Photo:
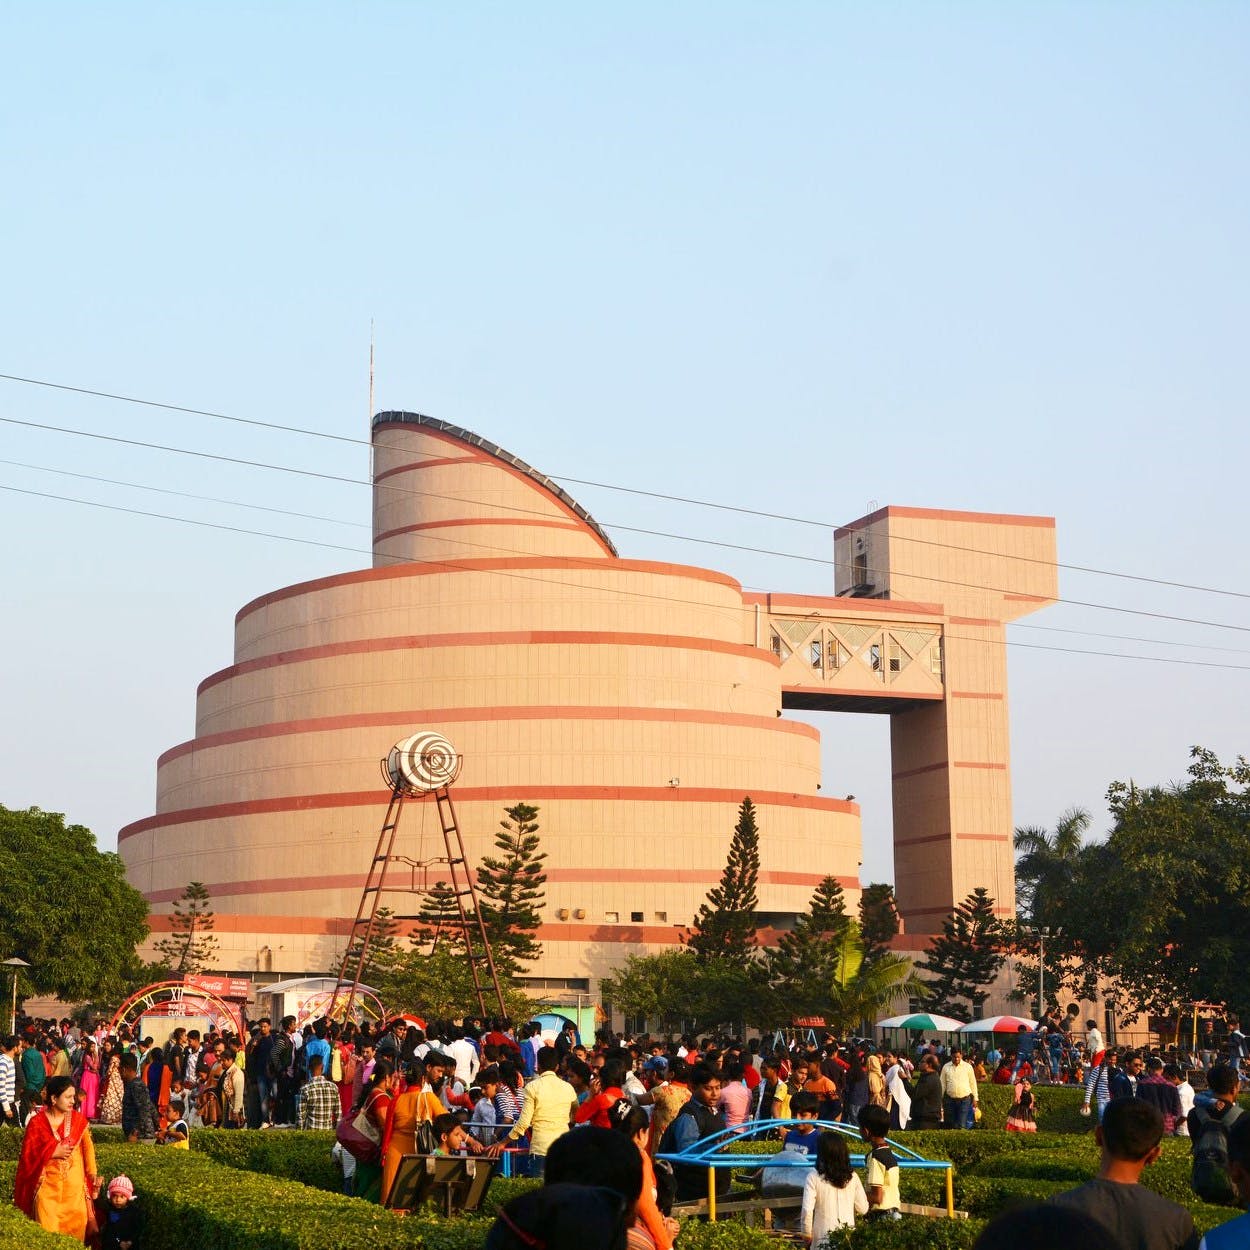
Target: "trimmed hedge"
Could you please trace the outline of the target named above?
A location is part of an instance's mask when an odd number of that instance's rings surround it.
[[[485,1216],[461,1217],[448,1222],[432,1215],[399,1216],[374,1205],[286,1180],[239,1171],[189,1151],[134,1145],[104,1145],[99,1151],[101,1171],[107,1176],[124,1172],[133,1179],[145,1219],[144,1250],[184,1250],[189,1245],[219,1250],[480,1250],[491,1221]]]
[[[200,1128],[191,1130],[190,1145],[192,1153],[202,1153],[215,1162],[238,1170],[298,1181],[306,1185],[332,1193],[343,1194],[343,1175],[341,1166],[330,1156],[336,1137],[332,1131],[266,1130],[262,1131],[210,1129]]]
[[[12,1205],[12,1197],[16,1172],[15,1161],[0,1162],[0,1250],[68,1250],[76,1246],[81,1250],[81,1243],[71,1238],[44,1230]]]

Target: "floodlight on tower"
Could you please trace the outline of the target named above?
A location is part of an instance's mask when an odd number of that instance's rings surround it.
[[[467,869],[465,851],[449,789],[461,772],[463,759],[450,741],[440,733],[426,729],[397,742],[379,763],[391,797],[343,957],[329,1015],[349,1017],[358,994],[375,931],[381,895],[386,888],[412,893],[413,889],[386,886],[387,865],[397,860],[395,845],[404,799],[435,797],[448,866],[467,958],[479,1010],[486,1015],[486,1002],[479,968],[483,958],[490,975],[501,1017],[507,1014],[472,875]]]

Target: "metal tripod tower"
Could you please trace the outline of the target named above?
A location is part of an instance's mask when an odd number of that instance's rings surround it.
[[[450,789],[460,771],[462,759],[444,736],[428,731],[411,736],[393,747],[380,765],[391,795],[342,960],[328,1014],[348,1018],[354,1006],[374,935],[381,896],[384,891],[412,893],[413,887],[386,886],[388,866],[397,860],[395,845],[404,802],[408,798],[435,797],[446,856],[468,963],[480,1014],[488,1014],[481,965],[484,960],[501,1017],[507,1014],[473,879],[467,863]]]

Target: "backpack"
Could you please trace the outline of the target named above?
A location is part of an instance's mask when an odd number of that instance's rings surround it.
[[[1193,1140],[1193,1159],[1191,1177],[1191,1186],[1196,1195],[1204,1201],[1219,1205],[1236,1205],[1237,1195],[1228,1173],[1229,1157],[1228,1149],[1229,1129],[1241,1117],[1242,1109],[1234,1104],[1221,1118],[1214,1117],[1204,1108],[1194,1108],[1201,1127]]]

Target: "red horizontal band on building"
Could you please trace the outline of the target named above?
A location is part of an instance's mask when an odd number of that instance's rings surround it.
[[[895,847],[906,846],[914,846],[938,842],[945,842],[949,843],[952,839],[949,833],[938,834],[914,838],[895,839],[894,843]]]
[[[1056,523],[1053,517],[971,512],[890,505],[835,529],[835,537],[852,533],[878,521],[888,518],[948,521],[978,524],[996,524],[1010,526],[1022,526],[1054,529]]]
[[[544,922],[535,935],[541,942],[574,942],[584,946],[589,943],[679,945],[684,927],[677,925],[640,925],[609,923],[571,922]],[[215,932],[220,933],[347,936],[351,928],[351,919],[258,915],[233,915],[218,913],[215,917]],[[171,915],[153,913],[147,921],[153,933],[171,932]],[[760,930],[761,945],[768,942],[770,930]]]
[[[949,915],[955,909],[948,907],[937,907],[924,909],[908,908],[900,908],[901,914],[905,917],[940,915]],[[1016,914],[1014,908],[1002,907],[996,907],[992,909],[994,915],[1012,916]]]
[[[373,481],[375,485],[394,475],[420,469],[457,464],[485,463],[490,464],[494,463],[493,458],[475,453],[475,455],[435,457],[394,467],[375,474]]]
[[[948,618],[948,623],[954,625],[970,626],[992,628],[1002,628],[1004,624],[1002,620],[987,618],[977,618],[952,616]]]
[[[980,770],[1007,771],[1008,766],[1004,763],[994,762],[962,761],[955,761],[950,765],[955,768]]]
[[[464,518],[432,521],[403,526],[378,534],[373,541],[375,546],[394,537],[430,530],[448,528],[494,526],[552,528],[585,533],[587,528],[581,524],[563,520],[539,518]]]
[[[495,455],[467,443],[446,431],[438,431],[426,426],[407,425],[401,421],[386,424],[388,430],[407,429],[419,431],[420,438],[446,444],[459,451],[470,450],[475,453],[471,458],[471,463],[483,463],[512,477],[527,488],[565,513],[610,556],[616,558],[606,539],[563,498],[549,490],[530,472],[525,472]],[[487,502],[463,501],[467,506],[491,507]],[[385,442],[377,445],[397,450],[395,443]]]
[[[598,707],[545,705],[539,706],[468,707],[350,714],[252,726],[208,735],[176,745],[158,756],[158,768],[183,755],[237,743],[284,736],[359,728],[420,725],[437,728],[441,724],[457,723],[544,720],[687,723],[756,729],[793,734],[818,741],[821,731],[806,723],[782,718],[736,713],[705,712],[695,709],[630,708],[626,706],[604,706]]]
[[[607,557],[571,557],[524,556],[520,557],[484,557],[402,564],[332,575],[285,587],[258,597],[243,606],[235,615],[236,625],[250,613],[284,600],[356,584],[392,579],[473,572],[536,570],[585,571],[615,573],[642,573],[707,582],[727,587],[741,594],[741,584],[729,575],[699,567]]]
[[[1006,698],[1003,693],[997,692],[951,691],[949,697],[958,699],[981,700],[1002,701]]]
[[[636,882],[640,884],[676,884],[715,885],[720,879],[722,869],[612,868],[547,868],[546,875],[548,884],[588,884],[608,882]],[[215,898],[324,890],[350,890],[358,894],[364,884],[364,876],[357,873],[207,883],[206,887]],[[766,885],[816,887],[826,878],[824,874],[762,870],[759,874],[760,883]],[[150,904],[172,903],[186,891],[184,885],[167,889],[145,892],[144,897]],[[844,876],[835,878],[844,889],[858,890],[861,884],[857,877]],[[396,869],[395,879],[404,880],[404,872]]]
[[[948,768],[948,761],[941,761],[930,764],[892,773],[892,780],[899,780],[927,773],[940,771]]]
[[[527,800],[586,800],[648,802],[681,802],[740,805],[743,790],[693,787],[565,786],[528,785],[524,787],[454,787],[455,802],[516,802],[521,788]],[[359,807],[378,808],[387,792],[381,788],[367,791],[278,797],[196,807],[161,813],[129,824],[119,831],[118,842],[142,832],[168,826],[264,814]],[[859,804],[842,800],[782,792],[756,791],[750,796],[757,807],[793,808],[859,815]]]
[[[854,615],[894,615],[943,617],[943,606],[938,604],[896,600],[881,600],[842,596],[819,596],[770,592],[744,592],[743,603],[763,606],[771,612],[785,613],[788,608],[810,608],[836,613],[845,612]]]
[[[341,656],[396,651],[432,650],[440,648],[521,645],[597,645],[646,647],[720,653],[769,663],[780,668],[780,660],[771,652],[745,644],[702,638],[660,634],[595,631],[517,630],[416,635],[360,639],[289,650],[248,660],[211,674],[198,685],[197,695],[224,681],[265,669]]]

